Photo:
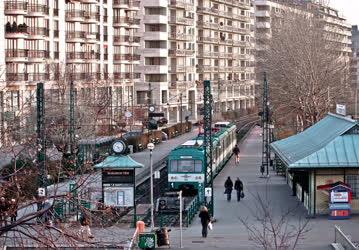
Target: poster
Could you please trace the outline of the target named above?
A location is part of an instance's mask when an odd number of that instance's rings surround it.
[[[130,207],[134,206],[134,188],[132,187],[111,186],[110,186],[106,187],[104,187],[104,202],[106,206],[125,207]]]

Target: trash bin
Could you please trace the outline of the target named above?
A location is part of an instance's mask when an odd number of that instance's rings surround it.
[[[161,228],[157,230],[156,229],[157,241],[157,245],[160,246],[169,246],[170,244],[168,231],[169,233],[171,230],[164,227],[165,228]]]
[[[141,249],[154,249],[156,244],[156,234],[154,233],[140,233],[139,236],[138,247]]]

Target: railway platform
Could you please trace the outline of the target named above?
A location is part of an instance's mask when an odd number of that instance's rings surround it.
[[[270,178],[261,178],[260,170],[262,145],[261,128],[255,127],[243,142],[241,146],[241,156],[239,165],[235,165],[233,156],[227,164],[227,165],[217,177],[214,182],[214,216],[216,221],[213,225],[213,230],[209,231],[207,238],[201,238],[201,225],[197,214],[196,218],[188,228],[183,228],[183,249],[265,249],[254,244],[249,238],[248,231],[240,219],[247,221],[246,224],[252,228],[256,227],[261,228],[260,221],[254,217],[259,215],[259,197],[268,204],[271,217],[277,220],[290,209],[292,212],[288,219],[288,225],[297,225],[299,220],[305,221],[307,213],[303,206],[292,193],[283,176],[278,176],[274,171],[270,171]],[[354,218],[349,221],[331,221],[324,217],[318,217],[310,220],[307,227],[310,231],[295,249],[331,249],[330,244],[334,239],[334,225],[339,223],[344,228],[348,231],[352,233],[359,218]],[[238,176],[244,184],[245,197],[238,203],[236,199],[236,194],[233,190],[231,202],[227,202],[224,192],[224,183],[229,175],[234,182]],[[180,249],[180,232],[178,228],[173,228],[170,234],[171,248]]]

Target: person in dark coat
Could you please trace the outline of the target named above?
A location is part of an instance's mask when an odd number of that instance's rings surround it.
[[[11,199],[10,204],[10,209],[9,213],[10,213],[11,222],[16,222],[17,217],[17,213],[18,207],[17,203],[15,199]]]
[[[233,183],[231,179],[230,178],[229,176],[226,181],[224,186],[225,188],[225,194],[227,194],[227,201],[231,201],[231,195],[233,188]]]
[[[211,220],[210,217],[207,207],[204,206],[203,205],[199,214],[200,220],[201,218],[202,230],[202,237],[206,238],[208,233],[208,225]]]
[[[0,219],[1,223],[0,226],[8,224],[7,223],[6,218],[7,220],[8,205],[5,198],[3,197],[1,197],[0,200]]]
[[[235,145],[235,147],[233,149],[233,153],[235,156],[235,163],[238,164],[239,164],[240,154],[240,150],[238,146],[239,145]]]
[[[243,190],[243,184],[241,180],[237,177],[237,180],[235,182],[234,188],[237,192],[237,201],[239,202],[241,198],[241,194]]]

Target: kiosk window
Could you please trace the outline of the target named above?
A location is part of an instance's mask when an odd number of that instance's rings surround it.
[[[352,194],[353,198],[359,198],[359,175],[347,175],[346,178],[347,185],[348,183],[352,189]]]

